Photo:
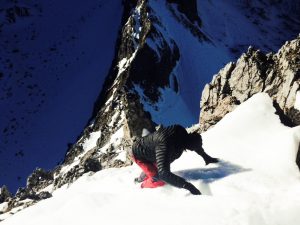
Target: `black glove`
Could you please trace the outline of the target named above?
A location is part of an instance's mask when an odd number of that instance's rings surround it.
[[[187,184],[186,182],[183,186],[183,188],[188,190],[192,193],[190,194],[197,195],[201,195],[201,192],[192,184],[187,182]]]
[[[205,160],[206,165],[207,165],[211,163],[217,163],[220,161],[218,160],[220,159],[211,157],[206,159]]]

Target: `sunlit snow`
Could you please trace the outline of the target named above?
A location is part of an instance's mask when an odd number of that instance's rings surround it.
[[[186,152],[182,157],[172,164],[172,169],[177,174],[184,177],[200,189],[203,195],[199,196],[193,196],[183,189],[179,189],[169,186],[153,189],[142,189],[132,181],[139,174],[140,170],[136,165],[119,169],[108,169],[92,174],[86,174],[69,187],[63,187],[53,193],[54,196],[20,212],[4,221],[2,225],[35,225],[96,224],[154,224],[152,223],[179,225],[186,224],[225,225],[276,225],[280,224],[289,225],[299,225],[300,195],[300,175],[299,170],[295,163],[296,153],[298,149],[300,137],[300,127],[288,128],[282,125],[272,105],[271,99],[265,94],[257,94],[241,105],[234,111],[228,114],[213,128],[203,134],[204,147],[209,154],[220,159],[219,163],[206,166],[201,158],[192,152]]]
[[[99,131],[94,132],[90,133],[90,134],[89,138],[85,140],[82,146],[85,151],[89,150],[95,147],[96,147],[98,139],[100,138],[101,134],[101,132]]]

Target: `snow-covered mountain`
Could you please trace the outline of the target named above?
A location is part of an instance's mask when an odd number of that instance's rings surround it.
[[[271,98],[266,94],[256,94],[227,115],[213,128],[203,134],[204,147],[208,153],[220,159],[219,163],[212,165],[206,166],[203,160],[193,152],[187,152],[179,159],[172,164],[172,169],[177,174],[186,178],[199,188],[204,195],[193,196],[185,190],[167,186],[154,189],[142,189],[133,182],[134,177],[139,175],[139,169],[136,165],[118,169],[108,169],[94,173],[87,173],[71,185],[66,185],[53,192],[53,197],[28,208],[5,220],[0,224],[7,225],[71,224],[76,225],[97,223],[106,224],[138,224],[142,221],[146,224],[153,224],[153,218],[157,223],[176,224],[195,224],[204,223],[210,225],[225,224],[270,225],[281,224],[298,225],[300,221],[298,214],[300,207],[300,174],[295,162],[296,153],[300,139],[300,127],[290,128],[281,124],[279,117],[275,113]],[[6,202],[0,206],[6,208]],[[1,218],[6,217],[5,213]],[[147,213],[151,215],[147,218]]]
[[[218,5],[218,1],[192,1],[188,3],[181,3],[177,1],[168,1],[163,4],[159,1],[146,1],[140,0],[132,10],[121,32],[120,43],[112,68],[106,81],[99,99],[96,110],[97,114],[91,124],[86,129],[78,142],[71,147],[67,154],[64,163],[55,172],[59,185],[63,184],[80,175],[84,172],[85,157],[86,151],[91,158],[100,159],[102,168],[117,167],[130,164],[130,160],[126,156],[126,150],[130,145],[130,136],[141,136],[144,128],[150,131],[154,130],[156,125],[161,123],[165,125],[177,123],[187,126],[200,117],[198,110],[201,92],[205,82],[210,80],[212,75],[230,59],[234,58],[236,53],[229,49],[233,46],[226,39],[217,41],[218,32],[223,31],[224,27],[228,26],[228,33],[234,41],[231,43],[239,43],[249,39],[252,43],[266,50],[264,45],[268,43],[271,49],[278,48],[273,35],[269,36],[260,30],[263,23],[253,24],[252,17],[247,15],[249,8],[241,7],[248,2],[228,1],[227,7]],[[275,26],[271,29],[280,29],[282,19],[276,20],[273,10],[280,14],[279,5],[266,3],[271,11],[268,15],[272,19],[272,23],[266,19],[265,26]],[[84,147],[84,143],[90,139],[90,134],[98,140],[90,150]],[[213,29],[207,18],[214,16],[222,24]],[[232,21],[237,23],[243,21],[243,26],[238,30],[231,28]],[[220,9],[223,15],[227,12],[231,17],[228,21],[215,16],[220,14]],[[297,66],[298,61],[288,57],[292,65]],[[255,39],[262,34],[267,42]],[[298,28],[298,21],[290,22]],[[215,10],[209,14],[208,8]],[[296,3],[293,9],[298,9]],[[261,2],[256,4],[263,6]],[[239,18],[236,22],[233,18]],[[299,46],[295,46],[298,52]],[[63,168],[68,168],[67,172]]]
[[[106,1],[92,0],[85,2],[80,0],[70,1],[7,0],[0,0],[0,41],[1,45],[0,58],[0,107],[1,111],[0,122],[0,185],[5,184],[15,193],[17,186],[25,186],[26,178],[38,165],[51,170],[62,159],[69,143],[74,143],[92,115],[94,103],[101,89],[114,57],[114,51],[123,13],[123,6],[121,1]]]
[[[21,171],[24,176],[37,165],[48,170],[37,169],[28,177],[26,187],[19,189],[13,198],[5,196],[2,211],[15,212],[63,190],[64,185],[70,185],[79,178],[93,172],[112,167],[120,167],[132,164],[125,151],[130,147],[131,136],[141,136],[144,129],[154,131],[157,124],[170,124],[177,123],[187,126],[198,123],[200,95],[206,83],[210,82],[213,75],[229,62],[235,60],[251,45],[264,51],[277,51],[285,41],[295,39],[300,31],[300,4],[296,1],[287,0],[281,1],[262,0],[246,1],[193,0],[189,1],[169,0],[122,0],[106,1],[94,0],[87,3],[82,1],[37,3],[33,0],[23,1],[7,1],[1,11],[1,33],[7,42],[4,52],[3,71],[0,84],[3,92],[0,105],[3,109],[1,147],[3,155],[11,149],[1,163],[1,179],[15,176]],[[4,164],[13,160],[14,156],[23,158],[17,166]],[[63,155],[67,143],[69,143],[68,150],[63,159],[55,168],[50,170]],[[30,115],[31,111],[40,100],[44,103]],[[287,59],[293,61],[293,65],[298,65],[296,58]],[[40,94],[34,92],[36,86],[41,89]],[[31,39],[28,35],[39,32]],[[17,74],[22,74],[19,82]],[[106,170],[98,174],[107,174]],[[11,71],[17,73],[10,76]],[[11,65],[14,61],[18,66]],[[88,121],[86,128],[81,132]],[[295,76],[298,83],[299,77]]]

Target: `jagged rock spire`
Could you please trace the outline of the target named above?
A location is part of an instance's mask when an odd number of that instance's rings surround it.
[[[9,200],[12,196],[12,195],[9,191],[7,187],[5,185],[1,187],[0,190],[0,204]]]

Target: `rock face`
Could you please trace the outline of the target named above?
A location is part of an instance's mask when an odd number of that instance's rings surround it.
[[[46,171],[40,168],[37,168],[27,179],[27,188],[32,190],[36,192],[37,191],[42,189],[50,185],[53,181],[53,173],[50,171]]]
[[[14,197],[4,185],[1,189],[0,196],[0,204],[6,201],[7,207],[4,207],[4,211],[0,210],[0,214],[10,212],[10,214],[14,214],[11,210],[15,208],[17,209],[16,212],[22,209],[32,205],[41,200],[46,199],[52,197],[52,194],[47,191],[42,190],[47,187],[53,183],[53,173],[42,169],[38,168],[27,178],[27,184],[25,188],[19,188]]]
[[[300,36],[294,40],[286,42],[280,50],[276,54],[270,53],[266,55],[260,51],[249,47],[248,52],[242,55],[237,62],[227,64],[218,74],[214,76],[212,82],[206,85],[203,91],[201,101],[200,128],[203,132],[211,126],[215,124],[229,112],[231,112],[236,106],[250,98],[254,94],[260,92],[265,92],[269,94],[274,101],[274,105],[283,123],[290,126],[300,125],[300,113],[299,108],[295,107],[297,92],[299,96],[300,88]],[[298,97],[297,102],[300,100]]]
[[[2,186],[0,189],[0,204],[7,201],[11,198],[12,198],[12,195],[9,191],[6,186]]]
[[[197,7],[197,1],[195,0],[186,1],[176,0],[167,0],[168,5],[169,9],[180,24],[181,22],[185,27],[189,29],[191,33],[199,39],[199,41],[209,41],[209,38],[198,28],[202,28],[202,23],[201,19],[198,14]]]

